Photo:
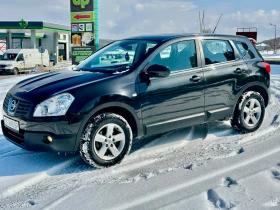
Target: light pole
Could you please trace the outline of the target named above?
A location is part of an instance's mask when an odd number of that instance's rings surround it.
[[[274,47],[274,54],[276,54],[276,25],[275,25],[271,23],[269,24],[275,27],[275,34]]]

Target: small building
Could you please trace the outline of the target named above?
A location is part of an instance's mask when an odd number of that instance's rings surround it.
[[[70,26],[45,22],[41,21],[28,21],[22,20],[20,21],[0,21],[0,54],[2,54],[8,49],[35,49],[43,46],[48,50],[50,55],[50,59],[56,63],[59,59],[57,58],[60,56],[65,60],[69,60],[70,56],[71,48],[71,42],[70,38],[71,30]]]

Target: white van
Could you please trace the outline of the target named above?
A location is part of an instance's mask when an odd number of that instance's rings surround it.
[[[47,49],[41,56],[41,53],[37,50],[39,49],[8,49],[3,55],[0,61],[0,72],[6,72],[11,73],[16,75],[22,72],[28,71],[33,69],[38,65],[49,66],[49,55]]]

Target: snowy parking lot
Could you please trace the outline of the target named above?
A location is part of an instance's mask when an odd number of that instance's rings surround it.
[[[69,155],[53,153],[36,153],[25,151],[10,143],[0,134],[0,209],[186,209],[190,210],[233,209],[247,210],[280,209],[280,77],[280,66],[272,66],[271,87],[272,98],[266,112],[264,123],[258,131],[250,134],[241,134],[232,129],[229,122],[216,122],[186,128],[159,135],[148,137],[135,141],[130,154],[121,164],[107,169],[94,169],[85,164],[77,154]],[[1,108],[7,91],[16,83],[30,76],[23,76],[0,80],[0,102]]]

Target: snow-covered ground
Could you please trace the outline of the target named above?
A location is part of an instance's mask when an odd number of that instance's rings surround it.
[[[280,51],[277,51],[275,55],[274,51],[260,51],[260,52],[263,57],[263,58],[268,59],[266,58],[275,59],[279,59],[280,61]]]
[[[216,122],[208,124],[195,126],[170,132],[165,134],[148,137],[135,141],[131,153],[122,164],[106,169],[94,169],[86,165],[78,155],[61,155],[50,153],[36,153],[25,151],[6,141],[3,136],[0,136],[0,209],[160,209],[186,209],[190,210],[233,209],[249,210],[270,209],[280,209],[280,117],[280,66],[272,66],[272,99],[266,113],[265,120],[262,127],[253,134],[240,134],[231,128],[228,122]],[[10,79],[0,80],[0,105],[2,105],[5,94],[11,86],[26,76]]]

